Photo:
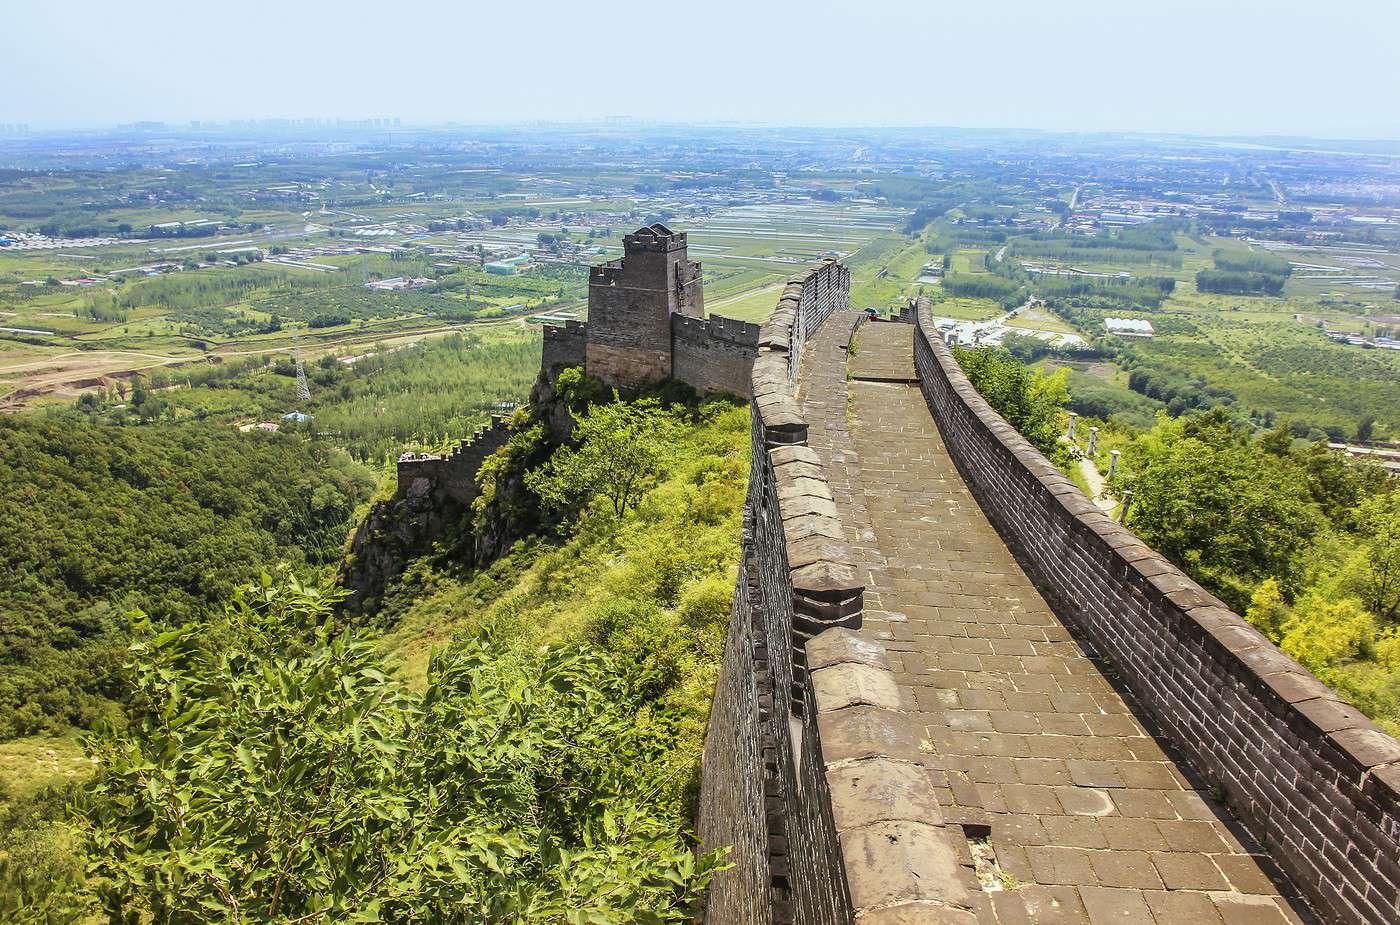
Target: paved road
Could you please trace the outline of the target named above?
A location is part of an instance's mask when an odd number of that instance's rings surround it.
[[[1254,845],[1193,782],[1190,773],[1150,734],[1105,670],[1048,607],[991,526],[957,473],[911,372],[912,326],[876,322],[862,327],[849,381],[843,347],[856,315],[849,313],[829,320],[807,346],[799,395],[809,420],[811,444],[827,463],[839,511],[867,582],[865,632],[886,641],[902,687],[920,712],[929,766],[938,774],[943,814],[973,836],[962,871],[980,900],[979,920],[1002,925],[1073,923],[1096,925],[1272,925],[1309,920],[1304,907],[1279,895],[1292,892]],[[990,851],[978,844],[979,826],[990,827]]]

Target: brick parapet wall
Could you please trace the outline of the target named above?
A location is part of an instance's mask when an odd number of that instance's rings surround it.
[[[543,340],[541,362],[541,371],[551,375],[556,370],[567,367],[583,366],[586,360],[587,340],[587,326],[585,322],[570,320],[562,326],[546,325],[543,330]]]
[[[792,279],[771,321],[763,327],[752,375],[753,460],[746,516],[744,559],[704,754],[699,830],[705,846],[732,845],[733,868],[717,877],[707,904],[708,923],[798,923],[805,925],[918,922],[965,925],[975,921],[960,880],[952,835],[942,824],[932,781],[918,755],[919,732],[880,644],[858,635],[864,592],[848,551],[823,463],[807,443],[807,426],[797,400],[795,381],[803,342],[834,311],[848,308],[849,273],[834,261]],[[761,791],[751,785],[755,772],[762,778]]]
[[[500,415],[493,415],[490,424],[477,430],[471,438],[462,441],[449,454],[441,455],[404,453],[397,463],[397,497],[402,497],[414,489],[414,483],[420,479],[426,481],[419,488],[425,493],[439,487],[448,496],[465,506],[471,504],[478,494],[476,475],[486,458],[506,444],[511,434],[509,419]]]
[[[1400,920],[1400,746],[1238,616],[1123,526],[1109,519],[978,396],[933,326],[928,302],[920,299],[916,312],[915,357],[922,388],[948,449],[980,505],[1051,605],[1110,663],[1165,737],[1181,750],[1195,771],[1222,791],[1229,806],[1328,922],[1391,924]]]
[[[774,312],[760,330],[758,348],[781,353],[787,361],[789,380],[796,380],[803,346],[807,337],[835,310],[848,307],[850,282],[849,268],[829,258],[821,264],[789,279]]]
[[[741,925],[766,925],[774,920],[773,909],[788,902],[787,892],[771,883],[769,853],[785,849],[780,820],[771,820],[777,831],[770,835],[770,820],[765,809],[770,780],[766,767],[775,747],[771,737],[772,689],[763,629],[759,619],[761,600],[752,561],[751,528],[746,510],[744,543],[720,676],[716,686],[705,745],[697,836],[706,847],[730,846],[730,869],[721,875],[720,886],[711,891],[706,911],[708,922]]]
[[[672,338],[672,377],[691,386],[702,393],[725,392],[747,398],[751,387],[752,366],[758,351],[759,325],[719,316],[696,318],[676,313],[671,316]]]

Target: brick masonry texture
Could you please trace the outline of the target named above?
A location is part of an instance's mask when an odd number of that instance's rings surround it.
[[[758,351],[759,326],[718,316],[700,319],[674,313],[671,317],[672,337],[672,378],[690,385],[702,393],[725,392],[740,396],[749,395],[752,367]]]
[[[705,317],[701,265],[688,259],[686,233],[675,233],[658,223],[624,237],[624,258],[593,267],[589,277],[589,323],[570,322],[563,328],[546,328],[542,370],[549,376],[562,367],[583,365],[588,373],[620,389],[639,389],[669,378],[686,383],[702,393],[726,392],[743,397],[749,396],[752,366],[758,352],[759,326],[718,316]]]
[[[718,316],[704,317],[703,282],[700,263],[688,260],[686,236],[656,224],[624,237],[624,258],[593,267],[590,272],[589,322],[569,321],[562,326],[544,327],[540,376],[552,383],[563,368],[581,366],[608,384],[624,389],[638,389],[672,377],[704,393],[724,392],[749,397],[753,364],[757,356],[760,329],[757,325]],[[510,435],[499,421],[447,456],[406,456],[398,465],[398,491],[401,496],[411,490],[425,493],[438,486],[465,505],[476,497],[475,475],[485,457],[505,443]],[[808,319],[825,317],[841,281],[848,281],[844,268],[804,278]]]
[[[1323,920],[1340,923],[1400,922],[1400,744],[1380,731],[1240,618],[1127,530],[1104,515],[992,410],[969,384],[931,323],[929,305],[922,302],[904,316],[913,321],[914,352],[923,395],[956,470],[1047,605],[1114,673],[1144,720],[1228,806]],[[1213,867],[1161,852],[1197,836],[1160,818],[1168,812],[1186,822],[1170,791],[1158,802],[1151,788],[1122,779],[1121,768],[1083,756],[1074,761],[1046,753],[1030,765],[1015,756],[988,755],[976,767],[1000,808],[1033,810],[1045,796],[1061,797],[1065,775],[1078,792],[1060,833],[1032,832],[1025,860],[1036,879],[1080,883],[1092,875],[1098,886],[1078,896],[1090,921],[1216,922],[1266,921],[1251,898],[1264,888],[1267,866],[1227,855],[1213,856]],[[1013,703],[1002,690],[949,698],[949,740],[998,732],[1023,736],[1027,745],[1046,740],[1046,713]],[[948,652],[921,654],[938,671],[961,674],[1004,658],[1028,658],[997,643],[951,634]],[[1135,816],[1158,819],[1155,839],[1142,827],[1109,826],[1086,798],[1095,789],[1122,814],[1127,791]],[[1084,735],[1077,725],[1122,723],[1122,735],[1138,734],[1127,718],[1110,711],[1057,719],[1061,732]],[[1047,693],[1053,706],[1084,694],[1097,702],[1108,693],[1097,684],[1080,691],[1061,683]],[[1104,861],[1093,849],[1116,839],[1135,854],[1121,863]],[[1191,883],[1215,901],[1215,912],[1182,901],[1197,894],[1173,889]],[[1072,652],[1033,655],[1045,670]],[[1221,876],[1238,896],[1217,894]],[[1059,841],[1059,851],[1029,850]],[[1129,895],[1134,883],[1145,888],[1137,899]]]
[[[850,312],[810,338],[802,365],[800,401],[808,426],[808,443],[828,465],[833,497],[865,590],[862,636],[884,644],[900,693],[913,702],[920,754],[938,784],[939,815],[945,822],[967,827],[968,842],[955,843],[973,913],[983,922],[1088,921],[1215,921],[1247,904],[1254,921],[1293,921],[1296,903],[1264,871],[1268,862],[1245,833],[1238,834],[1148,731],[1107,677],[1038,593],[961,480],[913,375],[913,326],[870,322]],[[981,868],[974,879],[974,842]]]
[[[461,441],[451,453],[444,455],[416,454],[403,454],[397,465],[397,495],[402,496],[411,492],[426,494],[435,486],[441,489],[450,497],[464,506],[469,506],[479,492],[475,476],[486,458],[506,444],[510,436],[509,419],[494,414],[491,423],[477,431],[471,438]]]
[[[541,363],[541,371],[552,377],[560,370],[568,367],[583,366],[586,361],[587,337],[587,323],[576,321],[568,321],[562,326],[546,325],[543,330],[543,343]]]
[[[957,840],[938,814],[937,779],[918,750],[919,731],[882,645],[859,635],[863,596],[821,459],[806,443],[807,426],[798,404],[796,380],[803,345],[834,312],[846,313],[850,279],[845,267],[830,262],[792,278],[774,315],[762,331],[752,373],[753,461],[746,515],[743,565],[705,748],[698,829],[706,846],[732,845],[733,868],[717,877],[705,914],[709,923],[974,923],[968,877],[958,858]]]
[[[702,319],[704,315],[703,287],[700,263],[688,260],[687,234],[674,232],[658,223],[624,236],[624,257],[592,268],[589,281],[589,325],[586,350],[588,372],[618,388],[635,389],[672,377],[672,315]]]

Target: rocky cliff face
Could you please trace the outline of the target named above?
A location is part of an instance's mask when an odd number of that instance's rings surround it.
[[[432,551],[434,543],[452,534],[459,534],[470,525],[470,510],[425,478],[419,478],[397,497],[376,503],[353,534],[349,553],[340,568],[339,583],[352,592],[346,606],[354,612],[375,611],[389,582],[401,575],[411,560]]]
[[[524,473],[547,457],[572,434],[574,421],[565,402],[556,394],[555,383],[559,370],[542,371],[533,388],[527,414],[512,423],[512,431],[519,436],[539,425],[538,439],[522,447],[520,439],[509,442],[485,459],[507,454],[509,461],[497,474],[492,498],[479,513],[471,509],[479,491],[464,491],[461,477],[450,480],[422,476],[409,478],[393,498],[375,504],[352,537],[350,550],[340,569],[339,583],[352,593],[345,606],[354,613],[373,613],[387,590],[414,559],[431,554],[472,568],[485,565],[502,555],[511,545],[538,529],[542,518],[536,500],[524,485]],[[473,485],[477,471],[467,474]]]

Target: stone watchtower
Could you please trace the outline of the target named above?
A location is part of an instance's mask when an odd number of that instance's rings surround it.
[[[589,373],[618,388],[638,388],[673,376],[672,315],[701,319],[705,316],[700,263],[688,260],[686,233],[675,233],[658,222],[624,237],[624,257],[590,269],[586,366]]]

